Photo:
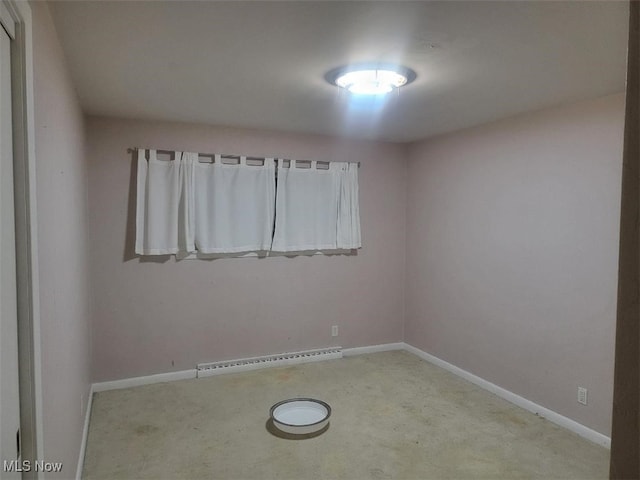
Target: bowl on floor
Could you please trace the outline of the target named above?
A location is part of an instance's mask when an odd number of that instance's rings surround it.
[[[326,403],[319,400],[308,398],[294,398],[279,402],[273,405],[270,410],[270,419],[274,427],[279,431],[290,435],[301,436],[307,436],[322,433],[328,426],[331,413],[331,407]]]

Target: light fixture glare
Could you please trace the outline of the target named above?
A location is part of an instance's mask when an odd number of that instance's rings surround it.
[[[351,69],[347,70],[343,69],[337,73],[333,82],[338,86],[344,88],[353,94],[368,95],[383,95],[410,82],[413,78],[409,79],[407,75],[401,70],[409,70],[398,68],[399,71],[385,68],[364,68],[362,69]]]

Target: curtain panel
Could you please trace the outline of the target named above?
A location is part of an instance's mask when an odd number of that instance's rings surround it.
[[[272,250],[279,252],[316,251],[355,249],[361,247],[358,199],[358,165],[344,162],[330,162],[328,170],[318,170],[315,161],[311,162],[311,168],[297,168],[295,160],[291,160],[289,168],[285,168],[283,162],[279,162],[276,201],[276,223]]]
[[[156,150],[150,150],[148,161],[144,150],[138,150],[136,228],[136,253],[140,255],[151,255],[174,254],[193,250],[193,237],[191,231],[191,214],[186,196],[189,194],[187,185],[193,174],[189,171],[189,163],[182,160],[182,152],[175,152],[175,158],[169,162],[157,159]]]
[[[280,160],[276,171],[274,158],[266,158],[262,165],[248,165],[245,157],[240,157],[239,164],[224,164],[220,155],[214,155],[214,162],[200,162],[198,153],[174,152],[172,160],[158,160],[156,150],[138,150],[137,164],[136,254],[141,255],[177,254],[180,258],[194,254],[212,255],[281,252],[328,252],[361,248],[358,196],[358,164],[342,162],[331,162],[328,169],[318,169],[315,161],[311,163],[311,168],[301,168],[293,159],[289,168],[284,168],[284,161]]]
[[[195,222],[195,245],[197,252],[205,254],[268,251],[271,247],[274,218],[275,183],[275,168],[274,159],[266,158],[263,166],[247,165],[245,157],[241,157],[238,165],[223,164],[217,155],[214,163],[199,163],[196,158],[193,183]]]

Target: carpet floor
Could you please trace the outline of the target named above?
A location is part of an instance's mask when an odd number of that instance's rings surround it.
[[[314,363],[100,392],[94,396],[83,475],[87,479],[388,479],[607,479],[609,451],[557,426],[407,352],[393,351]],[[315,438],[295,440],[274,436],[268,423],[270,405],[291,397],[317,397],[333,407],[329,429]]]

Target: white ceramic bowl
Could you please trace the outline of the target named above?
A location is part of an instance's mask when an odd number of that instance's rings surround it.
[[[320,431],[328,425],[331,412],[331,408],[327,403],[317,400],[309,398],[295,398],[279,402],[272,406],[270,410],[270,416],[275,427],[283,432],[295,435],[305,435],[315,433]]]

